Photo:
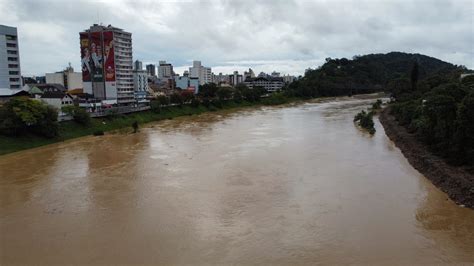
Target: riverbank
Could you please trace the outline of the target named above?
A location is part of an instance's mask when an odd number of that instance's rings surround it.
[[[186,105],[162,107],[160,111],[152,110],[122,115],[118,115],[110,117],[98,118],[93,118],[90,125],[86,126],[81,125],[73,121],[62,122],[59,126],[60,137],[50,139],[41,137],[34,135],[11,137],[0,135],[0,155],[2,155],[55,143],[85,136],[92,135],[97,132],[108,132],[131,127],[134,122],[138,122],[139,126],[151,122],[176,118],[174,117],[197,115],[206,112],[262,106],[265,105],[274,105],[265,101],[257,102],[251,102],[243,101],[239,103],[232,101],[220,102],[217,106],[212,104],[208,107],[202,105],[196,106]],[[295,102],[299,99],[294,99],[286,98],[286,102],[281,103]]]
[[[393,116],[389,114],[390,107],[383,109],[379,116],[379,119],[384,128],[386,134],[402,152],[412,166],[426,177],[436,186],[449,195],[451,199],[461,205],[474,209],[474,176],[460,167],[456,167],[448,164],[442,159],[428,151],[427,147],[417,140],[414,135],[408,132],[404,127],[400,126]]]

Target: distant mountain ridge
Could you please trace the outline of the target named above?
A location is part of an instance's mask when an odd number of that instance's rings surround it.
[[[301,80],[289,86],[289,90],[294,89],[304,96],[309,97],[328,96],[332,96],[348,94],[367,93],[384,90],[387,84],[394,79],[409,77],[412,67],[416,61],[418,64],[420,80],[438,73],[443,73],[466,70],[465,67],[454,65],[436,58],[416,53],[391,52],[386,54],[371,54],[359,56],[355,56],[351,59],[344,58],[338,59],[327,58],[325,63],[317,69],[307,71]]]

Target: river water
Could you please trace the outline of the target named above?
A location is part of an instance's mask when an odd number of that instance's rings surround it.
[[[269,107],[228,112],[210,113],[160,122],[141,129],[139,134],[117,133],[99,137],[89,137],[0,157],[0,264],[63,264],[68,263],[91,264],[319,264],[351,263],[418,264],[474,262],[474,211],[457,206],[413,168],[384,133],[380,123],[376,121],[376,134],[372,137],[356,128],[352,122],[354,114],[375,100],[341,98],[283,107]]]

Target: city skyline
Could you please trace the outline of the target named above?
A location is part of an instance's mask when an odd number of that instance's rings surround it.
[[[362,54],[396,51],[424,54],[473,69],[473,50],[472,17],[469,10],[470,1],[425,1],[414,3],[403,1],[384,1],[383,4],[368,0],[355,2],[339,1],[324,2],[290,1],[237,2],[221,1],[207,2],[171,1],[156,3],[152,1],[76,1],[72,2],[50,1],[22,1],[0,0],[1,24],[17,27],[21,51],[22,75],[38,75],[63,69],[70,62],[75,69],[79,69],[80,63],[79,46],[76,35],[93,23],[101,22],[105,25],[111,24],[131,32],[134,45],[133,60],[156,64],[162,59],[172,63],[178,74],[190,67],[193,60],[200,60],[207,66],[212,67],[214,73],[231,73],[235,70],[241,72],[250,67],[256,72],[270,72],[275,70],[285,74],[302,75],[305,69],[320,66],[326,57],[339,58]]]

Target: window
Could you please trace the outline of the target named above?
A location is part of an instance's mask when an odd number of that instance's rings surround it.
[[[19,82],[19,78],[10,78],[10,80],[9,78],[10,82]]]
[[[18,64],[9,64],[8,67],[11,68],[18,68]]]
[[[11,90],[12,89],[15,89],[20,88],[20,85],[10,85]]]
[[[7,47],[9,47],[16,48],[18,46],[16,44],[12,43],[7,43]]]
[[[8,57],[8,61],[10,61],[17,62],[18,60],[18,58],[12,57]]]
[[[17,53],[17,51],[12,50],[8,50],[7,52],[8,54],[12,54],[16,55]]]
[[[9,40],[15,40],[18,38],[16,36],[10,35],[6,35],[6,39]]]

